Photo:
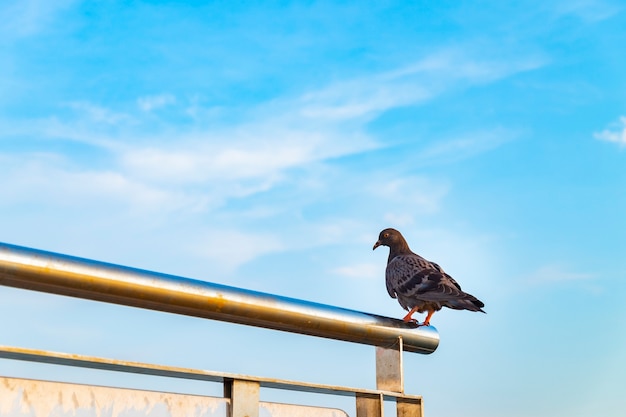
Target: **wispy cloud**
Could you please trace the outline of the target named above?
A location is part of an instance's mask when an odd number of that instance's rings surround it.
[[[421,102],[431,97],[433,93],[426,87],[415,83],[403,76],[390,77],[384,74],[335,84],[318,91],[306,94],[301,98],[302,108],[301,112],[304,117],[316,119],[341,120],[364,118],[369,118],[383,111],[397,107]]]
[[[225,229],[213,229],[205,231],[204,236],[191,241],[186,245],[189,250],[198,256],[210,260],[214,265],[218,265],[227,270],[231,270],[251,260],[263,255],[283,250],[285,249],[285,244],[278,239],[275,235],[258,233],[246,233],[238,231]]]
[[[563,283],[592,280],[596,278],[596,275],[590,273],[570,270],[563,265],[559,264],[548,264],[539,268],[527,276],[527,282],[534,284]]]
[[[608,128],[601,131],[593,134],[594,138],[599,140],[606,141],[618,144],[622,147],[626,146],[626,116],[620,117],[618,122],[612,123]]]
[[[380,279],[381,275],[381,271],[384,271],[380,264],[374,263],[360,263],[362,264],[349,265],[336,268],[332,272],[344,277],[356,279]]]
[[[429,74],[434,78],[447,83],[451,81],[461,81],[469,83],[488,83],[520,73],[537,69],[546,65],[548,61],[546,57],[541,55],[534,55],[505,57],[499,56],[496,60],[483,52],[476,50],[477,46],[469,46],[467,51],[457,48],[440,51],[415,64],[391,73],[396,73],[417,76],[425,74]]]
[[[575,0],[562,2],[556,6],[557,12],[564,15],[573,15],[578,17],[584,21],[593,22],[601,21],[609,18],[620,12],[624,6],[615,4],[613,2],[600,0]]]
[[[193,204],[190,196],[185,196],[184,192],[153,186],[133,179],[121,172],[108,169],[101,170],[83,169],[78,170],[71,167],[64,158],[53,154],[28,154],[18,162],[14,159],[5,162],[4,182],[2,189],[4,204],[44,201],[50,207],[69,207],[112,206],[121,205],[132,212],[146,213],[158,211],[169,211]]]
[[[76,0],[70,0],[49,1],[43,0],[21,0],[4,2],[0,9],[0,15],[1,19],[0,28],[0,32],[4,36],[15,37],[28,36],[37,34],[50,25],[59,12],[69,8]]]
[[[444,137],[424,148],[417,156],[422,163],[433,164],[437,164],[454,162],[487,152],[515,139],[519,136],[519,132],[510,129],[498,128],[497,129],[468,132],[450,137]]]
[[[384,179],[377,180],[373,182],[368,186],[368,190],[374,198],[383,202],[391,208],[391,212],[386,214],[392,215],[394,207],[404,213],[410,213],[414,215],[437,212],[442,200],[447,194],[451,186],[445,182],[435,181],[425,177],[409,176],[405,176],[400,178]]]
[[[396,69],[333,84],[317,91],[304,94],[301,99],[303,116],[308,117],[333,120],[363,118],[368,119],[388,109],[416,104],[429,100],[460,83],[485,83],[497,80],[514,74],[539,68],[547,63],[544,58],[536,57],[517,58],[509,60],[496,60],[476,58],[455,50],[445,50],[431,55],[421,60]]]
[[[85,101],[76,101],[74,102],[67,103],[67,107],[73,108],[77,114],[80,120],[85,124],[91,123],[98,124],[118,125],[122,123],[133,122],[133,117],[126,113],[115,111],[109,108]]]
[[[437,213],[451,185],[428,177],[406,174],[407,159],[382,173],[354,171],[350,166],[333,167],[334,160],[381,148],[385,145],[368,130],[368,123],[379,115],[394,108],[424,102],[446,91],[457,82],[468,84],[487,82],[535,67],[534,60],[502,64],[451,53],[434,55],[411,65],[329,85],[297,95],[277,98],[246,106],[242,111],[237,110],[237,123],[226,122],[202,108],[200,99],[186,100],[170,92],[154,95],[141,95],[128,103],[112,106],[82,100],[67,102],[62,109],[71,111],[15,125],[11,128],[20,137],[35,137],[47,149],[11,158],[10,153],[3,176],[3,204],[18,204],[44,197],[50,207],[90,207],[93,213],[114,212],[120,216],[144,213],[154,218],[185,223],[185,217],[203,216],[200,227],[192,231],[193,253],[201,257],[213,256],[212,260],[231,269],[264,254],[305,245],[297,241],[285,242],[262,224],[281,224],[281,216],[290,216],[293,229],[310,236],[309,246],[335,243],[363,230],[366,216],[397,225],[414,223],[416,216]],[[509,136],[492,132],[453,140],[437,145],[411,144],[414,157],[422,153],[431,160],[448,158],[452,155],[474,155],[500,145]],[[96,165],[89,156],[54,145],[68,142],[77,146],[87,144],[101,158]],[[320,201],[343,207],[335,217],[327,216],[321,208],[315,218],[303,214],[320,205]],[[362,265],[336,269],[338,274],[371,276],[373,271]],[[198,238],[205,230],[219,229],[224,243]],[[187,124],[177,122],[194,106],[194,114]],[[239,224],[244,218],[256,226],[243,229]],[[226,259],[222,255],[238,247],[237,255]],[[264,222],[254,221],[253,215],[262,217]],[[358,216],[352,212],[359,205]]]
[[[351,144],[335,141],[335,135],[319,133],[279,126],[267,127],[256,125],[251,125],[227,131],[180,135],[175,145],[164,142],[148,147],[132,147],[120,153],[119,158],[123,167],[139,177],[171,183],[195,183],[219,179],[227,181],[231,180],[259,178],[272,178],[287,169],[330,158],[358,152],[375,146],[373,140],[365,137],[360,141],[355,141]]]
[[[153,95],[149,96],[139,97],[137,100],[137,104],[140,109],[145,112],[148,112],[165,107],[176,103],[176,98],[173,94],[165,94]]]

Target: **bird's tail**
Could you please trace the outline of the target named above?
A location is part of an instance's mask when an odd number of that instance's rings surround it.
[[[484,303],[475,297],[470,294],[464,293],[463,292],[464,296],[457,299],[448,301],[448,307],[453,309],[462,310],[467,310],[479,312],[486,313],[481,307],[484,307]]]
[[[484,303],[473,296],[469,296],[471,297],[471,300],[472,304],[478,309],[475,311],[478,311],[486,314],[486,312],[481,308],[484,307]]]

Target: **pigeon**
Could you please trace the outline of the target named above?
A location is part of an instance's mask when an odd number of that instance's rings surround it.
[[[400,232],[392,228],[387,228],[380,232],[378,241],[373,245],[373,250],[380,246],[388,246],[390,250],[386,270],[386,287],[390,296],[397,299],[400,305],[410,312],[403,318],[404,322],[412,322],[420,326],[430,326],[430,320],[435,311],[439,311],[443,306],[457,310],[466,310],[486,313],[482,309],[485,304],[472,295],[462,291],[460,285],[437,264],[429,261],[417,254],[411,251],[406,241]],[[416,312],[428,312],[425,321],[421,324],[411,317]]]

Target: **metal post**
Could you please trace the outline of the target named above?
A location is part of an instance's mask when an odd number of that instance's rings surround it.
[[[402,361],[403,347],[403,342],[402,337],[399,337],[396,343],[392,346],[388,348],[382,347],[376,347],[376,386],[378,390],[397,392],[404,393],[403,365]]]
[[[396,398],[396,403],[397,417],[423,417],[423,404],[421,399]]]
[[[402,358],[403,354],[403,346],[402,339],[400,336],[397,343],[393,346],[388,348],[380,347],[376,347],[376,385],[378,390],[396,392],[404,395],[404,387],[403,364]],[[396,413],[397,417],[423,417],[423,404],[421,398],[408,398],[400,396],[396,398]]]
[[[384,411],[384,403],[382,394],[375,395],[361,394],[356,394],[356,417],[383,417]]]
[[[249,381],[234,379],[229,379],[224,381],[224,396],[230,399],[230,417],[259,417],[259,403],[260,383],[255,381]]]

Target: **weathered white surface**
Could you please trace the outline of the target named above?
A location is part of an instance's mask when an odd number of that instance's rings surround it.
[[[324,408],[274,403],[262,402],[260,404],[260,410],[259,417],[340,417],[349,417],[344,411],[337,409]]]
[[[34,380],[0,377],[0,417],[227,417],[230,403],[229,399],[201,396],[83,385]],[[313,407],[261,402],[259,417],[348,417],[345,412],[335,409]]]

